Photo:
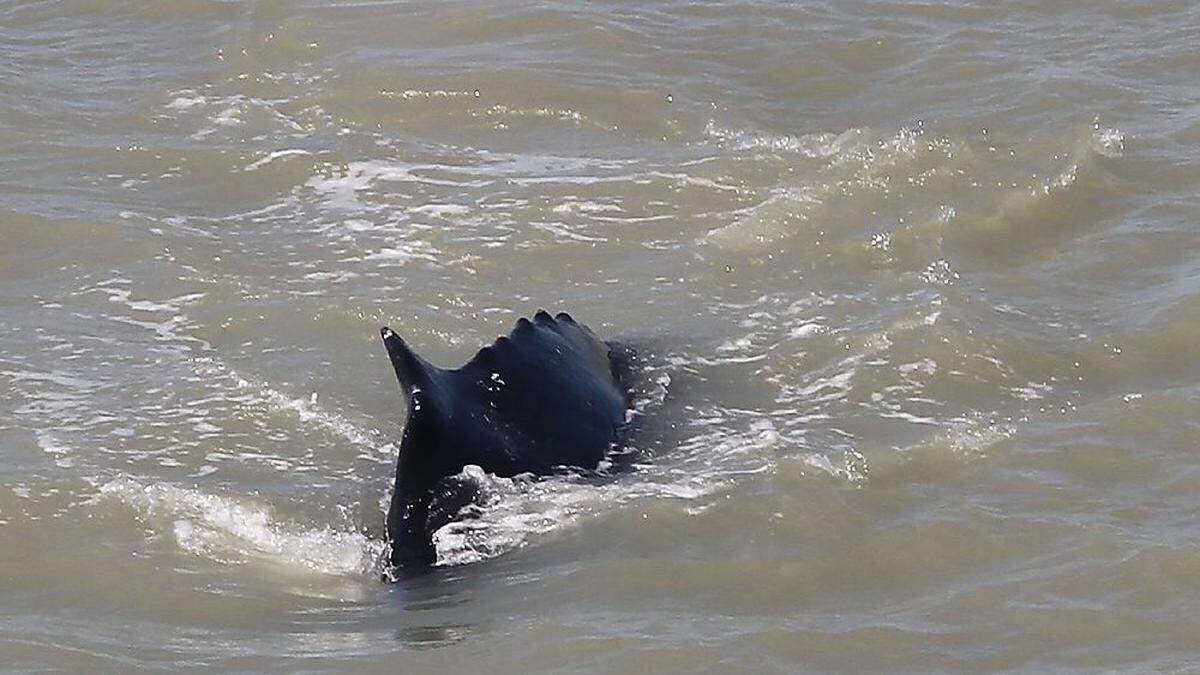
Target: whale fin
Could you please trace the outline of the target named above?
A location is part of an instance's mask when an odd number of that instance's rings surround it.
[[[509,334],[480,349],[470,361],[457,369],[440,369],[418,357],[390,328],[380,331],[410,407],[398,454],[395,480],[386,523],[393,567],[428,566],[437,562],[433,534],[461,505],[458,500],[440,502],[439,490],[471,464],[487,473],[507,477],[523,473],[548,475],[565,466],[593,470],[621,438],[626,418],[627,395],[617,377],[610,346],[565,314],[555,316],[541,310],[530,319],[520,317]]]
[[[420,388],[430,380],[440,369],[421,358],[389,327],[382,327],[381,335],[398,379],[406,396],[411,394],[415,388]]]

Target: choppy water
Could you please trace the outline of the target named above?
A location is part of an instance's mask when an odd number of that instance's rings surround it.
[[[624,671],[1200,670],[1200,6],[1167,0],[1074,2],[529,3],[78,1],[0,2],[0,546],[0,661],[6,669],[400,670],[453,672]],[[438,363],[455,366],[528,312],[566,309],[601,333],[643,344],[636,469],[607,479],[494,480],[481,517],[439,532],[439,571],[393,586],[379,582],[382,514],[404,413],[376,328],[387,322]]]

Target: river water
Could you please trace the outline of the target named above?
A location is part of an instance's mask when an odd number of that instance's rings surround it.
[[[1200,653],[1200,6],[1171,0],[725,3],[289,2],[3,1],[0,5],[0,595],[0,662],[6,670],[330,670],[432,672],[1199,670]],[[381,582],[382,518],[405,412],[377,330],[387,323],[432,361],[454,367],[537,308],[562,311],[640,350],[631,468],[599,475],[488,481],[487,506],[437,533],[439,564],[432,574],[391,584]]]

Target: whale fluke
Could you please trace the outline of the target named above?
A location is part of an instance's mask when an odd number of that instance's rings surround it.
[[[477,465],[490,473],[507,477],[521,473],[548,474],[560,467],[594,469],[619,439],[625,418],[627,396],[616,376],[615,353],[588,328],[563,312],[555,316],[540,310],[531,319],[519,318],[510,334],[481,349],[469,362],[457,369],[440,369],[421,358],[389,327],[380,332],[409,407],[399,452],[392,500],[387,519],[392,564],[397,567],[427,566],[437,561],[431,535],[444,518],[430,515],[430,501],[446,489],[446,480],[460,473],[466,465]]]

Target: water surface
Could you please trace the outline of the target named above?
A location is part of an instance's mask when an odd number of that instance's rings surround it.
[[[13,670],[336,670],[440,672],[1194,670],[1200,666],[1200,155],[1200,9],[1191,2],[742,2],[738,3],[260,2],[78,0],[0,3],[0,437],[0,659]],[[438,532],[439,568],[421,580],[381,584],[382,521],[404,408],[377,331],[388,323],[437,364],[454,367],[537,308],[568,311],[603,335],[641,344],[634,470],[605,478],[489,479],[491,500],[480,516]]]

